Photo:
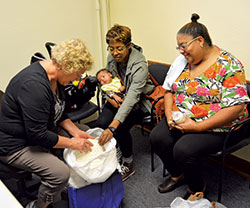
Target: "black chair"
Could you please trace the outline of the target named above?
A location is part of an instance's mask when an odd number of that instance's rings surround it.
[[[222,150],[217,152],[218,153],[210,154],[209,153],[208,157],[216,158],[219,162],[219,170],[218,189],[218,193],[217,202],[221,202],[222,195],[223,179],[225,162],[226,156],[237,151],[246,146],[250,144],[250,132],[248,131],[247,130],[250,126],[250,117],[245,120],[232,127],[225,138]],[[234,137],[233,138],[232,134],[236,128],[237,129],[238,127],[245,128],[247,128],[246,129],[244,136],[239,142],[233,144],[231,143]],[[165,172],[166,168],[164,166],[163,168],[163,176],[167,176]],[[250,85],[248,85],[248,94],[250,94]],[[248,112],[250,112],[250,105],[248,105]],[[249,183],[249,187],[250,189],[250,185]]]
[[[170,65],[169,64],[154,62],[149,60],[148,63],[148,69],[150,76],[150,77],[155,85],[155,86],[162,85],[165,79],[167,73],[170,67]],[[155,106],[158,102],[159,100],[163,98],[164,97],[160,97],[156,100],[155,100],[152,106],[151,110],[150,115],[143,118],[141,125],[141,131],[144,136],[145,129],[147,129],[149,131],[156,125],[157,121],[155,111]],[[153,155],[153,153],[151,159],[152,159],[152,163],[154,163],[153,160],[154,156]],[[153,167],[152,165],[151,167]]]
[[[80,124],[80,121],[87,118],[96,113],[99,109],[99,107],[94,103],[89,100],[95,95],[95,92],[97,84],[97,80],[93,77],[90,76],[85,79],[86,86],[84,89],[80,90],[76,89],[78,88],[73,86],[67,86],[66,85],[65,90],[66,110],[67,114],[72,121],[75,122],[79,122]],[[37,61],[46,60],[46,58],[41,53],[37,52],[31,57],[31,63],[33,63]],[[52,47],[56,45],[56,44],[51,42],[47,42],[46,41],[45,46],[48,52],[50,59],[51,57],[51,53]],[[72,99],[75,99],[74,102],[78,101],[77,103],[73,103]],[[74,109],[73,106],[78,106]],[[74,98],[72,97],[75,96]]]
[[[155,85],[163,85],[165,78],[170,67],[170,64],[161,63],[148,60],[148,69],[152,80]],[[150,119],[142,122],[142,129],[144,129],[144,127],[149,128],[149,131],[152,130],[157,123],[157,120],[155,112],[156,109],[155,106],[162,98],[163,100],[163,96],[155,100],[155,101],[152,106],[150,114]],[[154,169],[154,151],[152,147],[151,148],[151,170],[153,173]],[[165,176],[165,172],[163,169],[163,176]],[[144,133],[144,132],[145,131],[141,132]]]
[[[218,191],[218,196],[217,201],[221,203],[222,191],[223,181],[223,177],[225,161],[226,156],[250,144],[250,132],[246,131],[245,130],[244,138],[235,144],[236,143],[232,144],[233,137],[232,136],[233,131],[239,127],[244,128],[250,127],[250,117],[247,119],[232,127],[225,138],[222,150],[216,153],[208,155],[210,157],[216,158],[218,159],[220,163],[219,168]],[[159,97],[155,102],[152,107],[151,113],[152,127],[152,128],[156,125],[155,112],[154,114],[155,109],[154,107],[157,102],[161,99],[163,99],[163,97]],[[151,146],[151,170],[153,173],[154,169],[154,151]],[[247,90],[249,97],[250,95],[250,84],[247,84]],[[167,176],[166,175],[166,169],[163,165],[163,177]],[[250,105],[248,105],[247,110],[248,108],[248,112],[250,112]],[[156,76],[157,78],[157,74],[156,72]],[[161,77],[164,75],[160,75]],[[249,187],[250,189],[250,185],[249,183]],[[168,69],[164,69],[167,70],[168,72]]]
[[[33,184],[33,185],[28,187],[26,183],[26,180],[30,180],[32,177],[31,173],[14,167],[5,163],[1,161],[0,162],[0,178],[4,183],[8,180],[13,179],[16,181],[17,193],[15,193],[16,198],[19,200],[20,200],[24,197],[30,200],[34,200],[36,197],[33,193],[35,189],[38,189],[39,183],[37,184]],[[3,94],[4,94],[2,90],[0,90],[0,110],[1,108],[1,102]]]
[[[31,58],[30,64],[31,64],[37,61],[45,60],[47,59],[43,56],[44,55],[39,52],[36,52]]]
[[[243,121],[232,127],[225,138],[222,150],[216,153],[208,155],[211,157],[216,158],[218,159],[220,163],[219,168],[219,177],[218,192],[218,196],[217,201],[220,202],[221,202],[222,192],[223,183],[223,179],[225,160],[226,156],[250,144],[250,132],[246,129],[250,127],[250,117],[247,118],[247,119]],[[232,144],[233,138],[232,134],[237,127],[245,128],[246,130],[243,137],[239,142]],[[247,85],[247,92],[250,98],[250,86],[248,83]],[[250,106],[248,103],[247,109],[250,114]]]

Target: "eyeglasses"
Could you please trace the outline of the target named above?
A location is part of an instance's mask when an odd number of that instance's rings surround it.
[[[188,42],[177,47],[175,48],[178,50],[184,50],[192,43],[199,38],[197,37],[193,39]]]
[[[107,51],[111,52],[109,53],[114,53],[115,51],[119,53],[121,53],[128,47],[126,46],[114,48],[109,46],[107,47]]]

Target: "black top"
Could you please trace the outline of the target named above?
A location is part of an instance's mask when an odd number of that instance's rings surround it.
[[[53,92],[46,72],[39,62],[35,62],[35,63],[27,67],[18,73],[10,82],[2,99],[2,103],[0,111],[0,155],[9,155],[27,146],[32,146],[39,145],[49,149],[53,147],[58,141],[58,135],[53,132],[57,124],[56,122],[60,122],[68,117],[65,113],[62,114],[60,120],[55,115],[55,106],[57,102],[56,96]]]

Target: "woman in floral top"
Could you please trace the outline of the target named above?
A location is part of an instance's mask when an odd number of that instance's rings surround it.
[[[185,178],[188,187],[187,192],[183,198],[188,199],[191,194],[205,191],[205,184],[201,176],[200,170],[199,159],[211,153],[214,153],[222,149],[223,142],[227,133],[232,126],[240,121],[245,120],[248,116],[246,105],[250,100],[247,93],[243,64],[228,52],[213,45],[206,27],[202,24],[197,22],[199,18],[198,14],[193,14],[191,18],[192,22],[185,25],[178,31],[177,36],[178,49],[185,58],[187,64],[181,70],[180,75],[171,86],[171,90],[167,90],[164,98],[166,119],[162,119],[158,125],[151,131],[150,140],[153,148],[155,152],[162,160],[170,175],[163,183],[158,186],[158,192],[163,193],[170,192],[183,183]],[[176,124],[173,120],[172,111],[180,111],[186,115],[184,123]],[[240,128],[233,133],[239,135],[234,139],[241,138],[240,135],[244,130],[244,128]]]

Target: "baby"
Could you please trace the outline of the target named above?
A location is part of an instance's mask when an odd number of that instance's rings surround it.
[[[125,88],[118,77],[115,77],[113,78],[111,73],[106,69],[101,69],[96,73],[96,77],[101,86],[102,91],[106,93],[110,99],[107,100],[115,107],[118,108],[122,103],[124,98],[124,94],[123,93],[125,90]]]

